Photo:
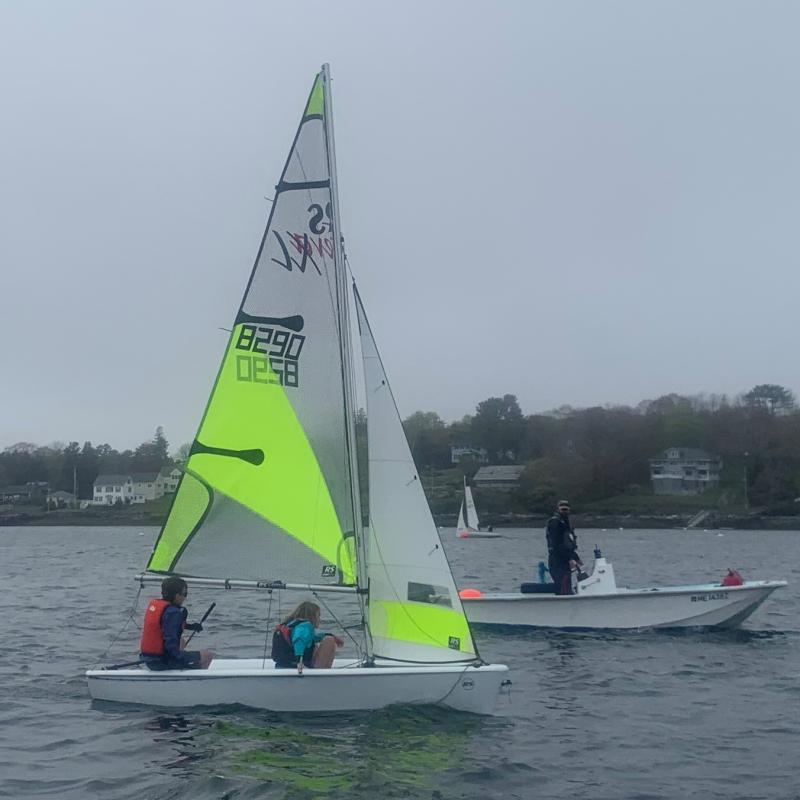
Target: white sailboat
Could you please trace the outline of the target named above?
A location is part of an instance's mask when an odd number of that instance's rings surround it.
[[[328,65],[317,75],[278,186],[268,224],[210,397],[171,508],[141,581],[159,583],[165,575],[179,575],[192,585],[258,590],[349,593],[359,605],[365,631],[361,657],[336,660],[332,669],[306,670],[301,679],[295,670],[276,669],[270,659],[214,658],[208,670],[151,671],[144,667],[88,670],[89,693],[96,699],[175,707],[237,703],[278,711],[331,711],[373,709],[393,704],[438,704],[471,712],[490,713],[507,674],[507,666],[486,664],[480,659],[406,440],[401,421],[360,299],[348,279],[340,230]],[[357,373],[363,378],[367,421],[367,454],[359,453],[355,432]],[[368,509],[362,509],[358,462],[368,458]],[[355,305],[360,349],[353,346],[350,305]]]
[[[613,567],[596,549],[592,574],[574,584],[575,594],[562,596],[546,590],[547,584],[523,584],[524,592],[484,593],[476,589],[461,589],[461,595],[467,616],[471,622],[486,625],[535,627],[592,630],[610,629],[615,630],[661,628],[735,628],[754,612],[773,591],[787,585],[786,581],[744,581],[739,585],[707,584],[637,588],[619,587],[616,582]]]
[[[466,478],[464,478],[464,496],[460,508],[456,533],[459,538],[500,538],[500,534],[492,531],[481,531],[478,516],[471,489],[466,482]]]

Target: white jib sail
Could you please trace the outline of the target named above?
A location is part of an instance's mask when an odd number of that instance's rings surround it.
[[[375,656],[413,662],[443,662],[466,661],[476,658],[476,650],[460,599],[407,442],[398,411],[357,291],[356,302],[362,350],[367,408],[370,532],[368,559],[370,630]]]
[[[471,490],[469,486],[465,484],[465,495],[466,517],[467,528],[474,531],[479,531],[479,521]]]
[[[463,498],[461,503],[459,513],[457,525],[457,532],[460,533],[466,531],[466,527],[464,511],[464,503]]]

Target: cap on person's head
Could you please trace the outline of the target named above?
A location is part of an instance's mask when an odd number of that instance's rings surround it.
[[[560,500],[557,505],[558,510],[566,509],[564,510],[569,510],[570,508],[569,502],[566,500]]]

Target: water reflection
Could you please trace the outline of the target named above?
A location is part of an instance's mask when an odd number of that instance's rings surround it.
[[[198,720],[181,715],[161,715],[145,722],[145,729],[155,733],[153,738],[156,743],[173,757],[160,763],[161,767],[171,770],[187,768],[197,762],[203,762],[213,755],[213,751],[196,738],[196,734],[204,728],[209,729],[213,727],[214,722]]]
[[[260,712],[232,714],[228,711],[212,717],[160,716],[148,722],[146,727],[156,733],[156,740],[163,744],[170,741],[174,757],[161,766],[178,769],[202,761],[205,769],[228,780],[261,783],[284,787],[288,798],[345,796],[366,798],[417,795],[434,796],[448,782],[447,771],[463,775],[464,764],[470,762],[469,747],[473,740],[480,744],[481,732],[486,725],[497,726],[498,721],[435,708],[392,708],[361,715],[324,715],[317,718],[278,716]]]

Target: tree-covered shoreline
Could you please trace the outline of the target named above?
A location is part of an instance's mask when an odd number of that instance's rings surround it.
[[[561,496],[568,496],[575,507],[601,514],[652,513],[662,515],[679,514],[704,508],[716,509],[721,515],[757,513],[775,516],[795,516],[800,506],[800,415],[793,394],[782,386],[763,384],[732,400],[723,395],[684,396],[672,394],[639,403],[636,407],[612,406],[577,409],[565,406],[547,413],[524,415],[514,395],[490,398],[478,404],[475,414],[448,425],[434,412],[416,412],[405,421],[406,433],[424,482],[436,484],[436,473],[451,468],[451,445],[465,445],[486,451],[490,463],[514,463],[526,465],[518,487],[510,492],[476,493],[476,502],[491,513],[515,511],[524,514],[547,513]],[[649,460],[670,447],[699,448],[722,458],[723,466],[719,487],[705,494],[686,497],[655,496],[650,485]],[[467,457],[459,465],[469,479],[481,465]],[[435,496],[428,492],[434,512],[443,512]]]
[[[524,415],[513,393],[479,402],[474,414],[448,424],[434,411],[417,411],[404,421],[406,434],[435,518],[444,525],[457,515],[463,478],[471,479],[480,466],[480,458],[466,457],[452,464],[453,447],[466,447],[485,454],[491,464],[520,464],[525,467],[516,488],[506,491],[474,489],[481,517],[495,525],[538,520],[551,511],[558,497],[569,497],[575,509],[594,519],[676,520],[676,528],[702,508],[713,511],[716,524],[734,521],[733,527],[747,527],[748,518],[795,518],[800,510],[800,415],[793,394],[782,386],[763,384],[731,400],[723,395],[681,396],[673,393],[632,406],[608,406],[577,409],[566,406],[544,413]],[[44,446],[21,442],[0,451],[0,486],[47,483],[50,490],[76,491],[81,500],[91,500],[97,475],[158,472],[163,466],[180,465],[188,453],[188,444],[171,454],[163,430],[157,427],[154,437],[132,450],[116,451],[111,445],[74,442]],[[723,459],[720,485],[702,495],[674,496],[655,495],[650,487],[649,460],[669,447],[699,448]],[[88,520],[137,519],[159,525],[168,507],[168,497],[159,504],[149,503],[113,517],[113,509],[83,509]],[[0,505],[0,518],[24,512],[36,517],[35,511]],[[363,414],[359,414],[359,428],[363,436]]]

